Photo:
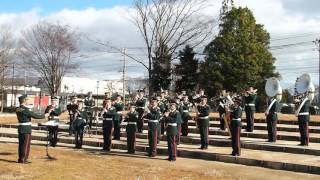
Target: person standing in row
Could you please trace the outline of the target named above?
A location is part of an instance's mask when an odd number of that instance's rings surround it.
[[[73,125],[72,125],[74,120],[76,119],[76,115],[79,105],[77,102],[77,98],[75,95],[73,98],[72,96],[72,101],[71,103],[67,105],[67,109],[69,114],[70,123],[69,121],[69,135],[71,136],[73,132],[73,128],[72,130]]]
[[[235,98],[233,107],[231,111],[231,121],[230,125],[232,144],[232,155],[235,156],[240,156],[241,152],[241,148],[240,137],[242,122],[241,124],[242,113],[243,109],[242,111],[241,105],[240,107],[242,101],[241,98]]]
[[[150,102],[150,107],[146,112],[145,118],[148,122],[148,139],[149,145],[148,156],[151,157],[155,157],[157,154],[158,133],[159,122],[161,115],[160,108],[158,107],[158,103],[156,98],[152,98]]]
[[[102,124],[103,132],[103,138],[104,142],[103,146],[103,150],[108,151],[112,150],[111,149],[112,143],[112,135],[114,128],[114,117],[117,113],[116,109],[113,106],[112,108],[112,103],[110,98],[107,98],[103,103],[103,112],[102,110],[101,115],[103,118],[103,126]]]
[[[77,109],[75,119],[73,123],[73,128],[75,132],[75,148],[81,149],[82,147],[83,142],[83,138],[84,128],[86,124],[88,121],[88,115],[86,111],[81,111],[81,109],[79,105]],[[79,100],[78,103],[80,102]]]
[[[143,124],[144,124],[143,120],[143,116],[145,109],[146,103],[146,99],[144,97],[144,90],[138,90],[138,99],[136,101],[136,111],[138,112],[139,116],[139,118],[137,124],[137,128],[139,133],[142,133],[143,131]]]
[[[19,156],[18,159],[18,163],[30,163],[28,160],[30,150],[31,138],[32,127],[31,118],[38,119],[42,119],[46,117],[43,113],[42,115],[34,113],[27,108],[28,103],[28,99],[27,95],[23,95],[18,98],[19,100],[20,106],[16,109],[16,113],[19,124],[18,129],[18,138],[19,142],[18,151]]]
[[[180,107],[180,113],[182,117],[182,121],[181,130],[182,136],[187,136],[189,132],[188,125],[188,121],[190,118],[190,114],[189,116],[190,109],[192,106],[193,105],[189,102],[188,97],[187,95],[183,97],[182,100]]]
[[[49,114],[48,120],[51,121],[59,122],[59,117],[62,112],[60,106],[59,108],[58,99],[57,97],[52,97],[51,100],[51,105],[47,106],[46,111],[45,109],[45,114]],[[49,135],[48,139],[49,137],[50,146],[55,147],[58,141],[58,126],[48,126]]]
[[[257,96],[257,89],[253,89],[253,87],[250,87],[245,93],[244,99],[245,103],[246,123],[247,121],[246,131],[249,132],[253,132],[254,128],[254,114],[256,109],[255,108],[255,103]]]
[[[165,93],[166,92],[162,91],[160,93],[160,100],[158,102],[160,110],[162,114],[163,115],[168,109],[168,100],[165,95]],[[164,135],[165,129],[165,122],[161,120],[160,123],[160,131],[161,135]]]
[[[130,110],[127,114],[125,120],[125,122],[127,122],[126,130],[127,136],[127,147],[128,153],[133,154],[135,153],[136,145],[136,134],[137,128],[138,114],[135,109],[136,108],[134,104],[131,104],[130,106]]]
[[[177,109],[177,105],[176,101],[171,101],[170,106],[170,111],[165,113],[165,115],[167,126],[166,130],[168,147],[168,160],[171,161],[176,161],[177,153],[177,149],[176,138],[178,134],[177,123],[181,121],[181,116],[178,110]]]
[[[197,115],[198,113],[197,119],[198,117],[197,121],[200,134],[201,141],[201,145],[200,149],[208,149],[209,141],[208,142],[209,124],[209,119],[210,107],[211,106],[207,105],[207,97],[202,95],[200,104],[197,107]]]
[[[281,100],[282,94],[277,94],[276,96],[269,100],[269,105],[265,113],[266,117],[268,134],[268,142],[276,142],[277,138],[277,125],[278,117],[277,112],[279,108],[279,101]]]
[[[95,103],[95,101],[92,96],[93,96],[92,92],[88,92],[88,96],[85,99],[84,103],[86,112],[87,112],[88,116],[88,121],[89,119],[88,123],[90,130],[92,127],[92,123],[94,116],[93,118],[93,114]]]
[[[220,94],[218,102],[219,103],[218,108],[219,115],[220,125],[220,130],[226,130],[225,117],[226,113],[225,109],[226,101],[226,92],[227,91],[223,90],[222,91]]]
[[[116,99],[114,103],[114,105],[113,105],[117,112],[117,113],[114,118],[114,140],[120,140],[121,133],[120,131],[121,127],[120,125],[122,121],[122,113],[124,109],[124,103],[122,101],[122,97],[121,95],[117,95]]]

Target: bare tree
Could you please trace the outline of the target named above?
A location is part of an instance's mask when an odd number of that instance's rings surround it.
[[[27,30],[22,32],[21,47],[21,55],[25,63],[29,65],[38,73],[48,89],[51,96],[55,96],[58,92],[61,85],[61,82],[64,75],[77,67],[76,65],[71,62],[71,55],[78,51],[77,45],[79,36],[76,32],[72,30],[70,26],[66,25],[62,25],[58,23],[50,23],[42,21]]]
[[[13,36],[11,32],[9,27],[3,26],[1,27],[0,28],[0,71],[1,79],[0,77],[1,95],[1,112],[3,112],[4,104],[4,100],[5,90],[4,86],[6,85],[5,83],[5,79],[8,74],[8,69],[12,67],[12,62],[15,50],[14,49],[14,41]]]
[[[143,38],[147,50],[148,60],[147,64],[140,61],[147,69],[149,73],[149,86],[151,85],[150,81],[152,76],[153,61],[160,59],[164,56],[170,56],[172,60],[178,56],[177,51],[187,44],[190,44],[192,48],[196,47],[209,38],[213,30],[214,20],[204,15],[203,11],[209,6],[209,0],[134,0],[134,7],[137,13],[134,18],[134,22]],[[153,89],[149,87],[150,90]]]

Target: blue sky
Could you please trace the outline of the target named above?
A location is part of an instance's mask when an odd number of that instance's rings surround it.
[[[131,5],[133,0],[1,0],[0,7],[0,12],[5,13],[10,13],[23,12],[28,11],[32,9],[38,8],[42,10],[41,12],[45,14],[55,12],[64,9],[69,9],[80,10],[85,9],[89,7],[97,8],[98,9],[103,8],[107,8],[112,7],[118,5],[126,5],[130,6]]]

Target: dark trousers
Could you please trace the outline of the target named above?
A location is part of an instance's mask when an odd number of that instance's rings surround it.
[[[155,127],[151,128],[150,127],[149,125],[148,136],[149,150],[148,155],[151,156],[156,156],[157,154],[157,150],[158,134],[158,123],[152,123],[155,125],[151,125]]]
[[[69,135],[72,135],[74,130],[73,127],[73,122],[75,118],[75,115],[73,114],[69,114],[70,118],[69,129]]]
[[[209,143],[208,140],[208,133],[209,127],[204,125],[200,126],[199,125],[199,129],[201,141],[201,148],[207,148]]]
[[[168,152],[168,157],[169,155],[168,159],[171,160],[176,160],[177,154],[177,148],[176,139],[176,135],[167,135]]]
[[[253,132],[254,128],[254,113],[253,109],[252,111],[250,107],[246,107],[245,111],[246,115],[246,120],[247,124],[246,129],[247,132]]]
[[[120,135],[121,137],[120,130],[121,129],[120,122],[119,121],[114,121],[114,129],[113,136],[115,140],[120,140]]]
[[[93,113],[92,112],[88,112],[88,123],[90,130],[92,128],[93,120]]]
[[[309,121],[306,121],[303,116],[298,116],[298,120],[300,135],[300,141],[301,145],[308,145],[309,143]]]
[[[135,153],[136,145],[136,132],[134,131],[129,130],[131,131],[127,131],[127,148],[129,153]]]
[[[188,122],[189,118],[185,118],[183,123],[181,125],[181,130],[182,136],[187,136],[189,132],[188,126]]]
[[[178,135],[177,133],[176,138],[176,144],[179,145],[181,140],[181,124],[177,124]]]
[[[276,142],[277,138],[277,114],[268,114],[267,117],[267,123],[268,137],[268,141],[271,142]]]
[[[142,133],[143,131],[143,126],[144,122],[143,117],[142,117],[144,113],[144,109],[137,109],[138,114],[137,129],[139,133]]]
[[[30,149],[31,137],[31,133],[25,134],[18,133],[20,134],[18,134],[19,144],[18,151],[19,157],[18,162],[21,163],[27,162],[29,155]]]
[[[219,111],[220,128],[221,130],[225,130],[226,129],[225,125],[224,116],[225,118],[225,113],[220,113]]]
[[[111,150],[112,142],[112,134],[114,129],[113,126],[113,122],[111,121],[107,123],[109,124],[108,125],[104,125],[103,128],[103,141],[104,139],[103,149],[109,151]]]
[[[83,140],[83,136],[84,126],[82,126],[75,129],[75,147],[78,148],[82,148]]]
[[[232,142],[232,155],[240,155],[241,153],[241,145],[240,140],[241,126],[241,122],[235,121],[236,120],[231,120],[231,129],[230,127],[232,138],[231,136]]]
[[[158,131],[157,141],[158,145],[160,143],[161,135],[161,125],[162,124],[158,123],[158,129],[157,133]]]
[[[55,147],[58,141],[58,126],[50,126],[48,127],[49,135],[48,139],[50,146]]]
[[[160,134],[163,135],[165,131],[165,123],[162,119],[160,122]]]

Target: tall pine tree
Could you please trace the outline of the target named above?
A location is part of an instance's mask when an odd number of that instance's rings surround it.
[[[195,57],[195,54],[192,48],[188,45],[183,49],[183,50],[179,52],[179,64],[177,64],[175,70],[175,74],[178,78],[178,79],[175,84],[176,86],[175,88],[176,92],[180,92],[183,90],[185,90],[190,93],[190,92],[194,91],[198,83],[198,61]]]
[[[231,10],[223,13],[221,18],[220,31],[218,35],[212,42],[208,44],[204,51],[207,55],[205,61],[201,66],[202,72],[202,82],[207,90],[212,95],[216,94],[218,90],[225,89],[236,92],[243,92],[246,87],[251,86],[258,88],[260,94],[264,95],[264,91],[265,79],[273,76],[277,77],[279,75],[275,71],[275,67],[274,65],[275,59],[269,50],[270,40],[270,34],[265,30],[261,24],[257,24],[251,11],[247,8],[237,7],[239,8],[232,7]],[[260,96],[260,100],[258,103],[263,104],[265,96]]]

